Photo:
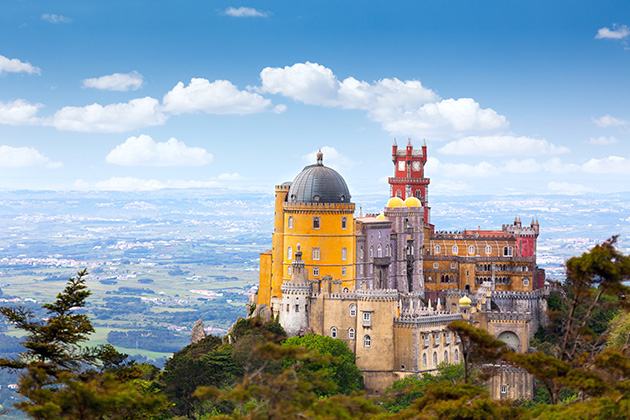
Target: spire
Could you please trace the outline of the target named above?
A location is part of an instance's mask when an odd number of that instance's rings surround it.
[[[393,146],[397,146],[396,138],[394,138],[393,145]]]
[[[426,142],[425,138],[424,140],[423,138],[423,145],[421,146],[426,148],[427,147]]]
[[[317,154],[317,165],[323,165],[323,154],[320,148]]]
[[[407,145],[408,147],[412,146],[412,143],[410,138],[408,138],[408,144]]]

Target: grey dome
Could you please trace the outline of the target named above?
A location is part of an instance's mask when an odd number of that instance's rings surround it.
[[[324,166],[319,159],[317,164],[306,166],[301,173],[297,175],[290,188],[287,197],[287,202],[312,203],[350,203],[351,197],[346,182],[340,174],[334,170]]]

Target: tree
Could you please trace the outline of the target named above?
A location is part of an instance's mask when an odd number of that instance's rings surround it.
[[[26,332],[26,338],[23,344],[25,351],[16,359],[0,359],[0,367],[19,371],[18,392],[27,399],[17,403],[16,407],[35,419],[108,419],[135,418],[160,412],[164,406],[164,397],[142,389],[135,379],[121,380],[122,370],[117,373],[108,370],[115,368],[128,369],[123,364],[125,358],[113,353],[113,348],[100,349],[81,346],[94,330],[87,315],[76,313],[76,309],[84,307],[90,292],[84,283],[87,270],[79,271],[77,278],[70,278],[63,292],[58,295],[53,303],[41,305],[47,312],[47,319],[43,322],[34,319],[32,312],[22,307],[10,308],[0,308],[0,313],[17,328]]]
[[[347,344],[343,341],[320,335],[311,334],[300,337],[291,337],[284,341],[283,345],[288,346],[302,346],[309,350],[315,351],[318,356],[332,356],[331,360],[324,363],[314,363],[310,362],[304,363],[303,368],[311,371],[324,370],[328,376],[334,382],[335,387],[330,394],[335,394],[339,393],[348,394],[354,391],[364,390],[364,385],[362,372],[358,369],[355,363],[356,355],[348,348]],[[287,365],[295,362],[288,360]]]

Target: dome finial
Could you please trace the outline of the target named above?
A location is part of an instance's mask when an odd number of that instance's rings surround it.
[[[320,148],[317,154],[317,164],[319,165],[323,165],[323,154]]]

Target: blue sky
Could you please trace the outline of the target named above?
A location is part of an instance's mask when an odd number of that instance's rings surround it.
[[[394,137],[403,146],[410,137],[417,146],[426,138],[430,159],[425,172],[432,178],[431,194],[480,194],[617,192],[629,190],[630,160],[630,6],[624,1],[590,2],[352,1],[133,1],[0,1],[0,189],[121,190],[198,187],[272,191],[273,185],[292,179],[322,146],[325,163],[342,172],[354,195],[387,189],[385,178],[393,172],[389,151]]]

